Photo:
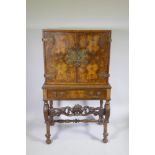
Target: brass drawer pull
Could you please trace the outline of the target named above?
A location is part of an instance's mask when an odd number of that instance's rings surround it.
[[[55,96],[53,97],[57,97],[57,92],[52,92],[52,94]]]
[[[100,96],[101,94],[101,92],[99,91],[97,91],[97,96]]]

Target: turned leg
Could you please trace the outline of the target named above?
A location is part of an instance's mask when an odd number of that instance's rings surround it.
[[[104,124],[103,123],[103,111],[102,113],[103,109],[103,100],[100,100],[100,111],[98,123],[100,125]]]
[[[54,126],[52,125],[54,125],[54,120],[52,115],[50,113],[50,125]],[[50,111],[52,111],[53,107],[53,101],[50,101]]]
[[[44,117],[46,125],[46,135],[45,133],[46,139],[46,143],[48,144],[52,143],[51,142],[50,136],[51,136],[50,132],[50,128],[49,115],[49,108],[48,101],[44,101]]]
[[[46,124],[46,135],[45,133],[46,139],[46,143],[49,144],[51,143],[50,135],[51,137],[50,130],[50,123],[48,121]]]
[[[107,128],[107,124],[109,123],[110,111],[110,102],[107,100],[105,104],[105,117],[103,122],[104,130],[103,135],[104,139],[103,137],[103,142],[106,143],[108,142],[108,137],[107,139],[108,135]]]

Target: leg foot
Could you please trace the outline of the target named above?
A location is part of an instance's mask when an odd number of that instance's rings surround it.
[[[51,143],[50,135],[51,137],[50,131],[50,127],[49,114],[49,108],[48,101],[44,101],[44,108],[43,109],[45,122],[46,124],[46,134],[45,135],[46,139],[46,143],[49,144]]]
[[[103,142],[106,143],[108,142],[108,137],[107,139],[108,135],[107,128],[107,124],[109,123],[110,111],[110,105],[109,101],[106,101],[105,106],[105,115],[103,125],[104,130],[103,135],[104,139],[103,137]]]
[[[108,143],[108,139],[103,139],[103,143]]]
[[[50,124],[48,123],[46,123],[46,135],[45,133],[46,139],[46,143],[49,144],[51,143],[50,135],[51,137],[50,130]]]
[[[108,142],[108,138],[106,137],[108,137],[107,128],[107,123],[105,121],[104,126],[104,131],[103,135],[104,139],[103,137],[103,142],[106,143]]]
[[[46,144],[51,144],[51,140],[49,139],[47,139],[46,142]]]

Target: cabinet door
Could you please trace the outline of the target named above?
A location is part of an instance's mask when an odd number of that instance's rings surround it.
[[[61,83],[76,82],[76,70],[75,66],[72,61],[74,61],[75,53],[74,55],[74,50],[76,45],[75,40],[76,37],[74,32],[49,32],[44,31],[43,37],[44,43],[44,50],[45,72],[46,82],[49,83]]]
[[[109,64],[110,44],[110,31],[105,31],[101,32],[84,32],[78,33],[77,39],[78,45],[79,64],[77,68],[77,82],[82,83],[101,83],[105,84],[108,83],[109,69]]]

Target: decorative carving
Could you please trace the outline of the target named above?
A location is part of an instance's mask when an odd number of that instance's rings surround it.
[[[99,120],[89,119],[83,119],[82,120],[80,119],[81,120],[77,119],[72,120],[70,119],[62,120],[64,119],[60,119],[58,120],[54,120],[54,122],[61,123],[73,123],[71,122],[75,123],[79,123],[82,122],[87,123],[92,122],[97,123],[98,121]]]
[[[78,104],[79,105],[76,105],[73,107],[72,108],[68,106],[67,107],[55,108],[50,109],[50,115],[55,116],[65,115],[68,116],[86,116],[92,114],[96,116],[97,115],[104,115],[104,110],[99,107],[96,108],[87,106],[82,107],[82,106]]]

